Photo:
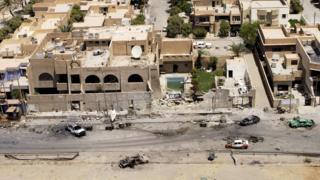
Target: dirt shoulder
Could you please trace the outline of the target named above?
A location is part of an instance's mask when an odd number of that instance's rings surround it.
[[[207,161],[207,153],[203,152],[192,153],[184,152],[171,152],[161,153],[157,152],[147,153],[151,162],[148,164],[136,166],[135,168],[119,169],[117,161],[127,155],[132,155],[136,152],[105,152],[101,153],[80,153],[80,156],[71,161],[20,161],[8,159],[1,157],[0,172],[0,179],[99,179],[106,179],[115,180],[122,179],[145,180],[170,179],[185,180],[204,179],[211,180],[215,179],[232,180],[236,178],[245,180],[258,178],[262,180],[280,179],[285,180],[316,180],[320,175],[320,162],[319,158],[309,158],[312,163],[305,163],[305,157],[292,156],[258,155],[244,155],[234,154],[236,161],[236,166],[228,153],[216,153],[217,158],[213,162]]]

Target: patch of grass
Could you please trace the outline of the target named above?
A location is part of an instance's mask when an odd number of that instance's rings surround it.
[[[305,158],[304,161],[304,163],[311,163],[313,161],[309,158]]]
[[[199,85],[199,90],[202,92],[208,92],[213,86],[214,79],[214,75],[212,73],[200,70],[197,70],[196,73],[197,74],[196,78],[199,84],[198,87]]]

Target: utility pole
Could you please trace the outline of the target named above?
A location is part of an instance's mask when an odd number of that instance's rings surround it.
[[[294,78],[293,75],[293,68],[291,68],[291,75],[292,79],[291,80],[291,84],[289,98],[289,111],[291,114],[292,108],[292,93],[293,79]]]
[[[316,25],[316,12],[314,12],[314,25]]]

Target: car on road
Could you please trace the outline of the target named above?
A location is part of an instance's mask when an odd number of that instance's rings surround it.
[[[240,149],[247,149],[249,145],[249,144],[248,140],[242,139],[236,139],[231,142],[228,142],[225,146],[225,148]]]
[[[201,49],[206,48],[206,43],[203,41],[195,41],[197,42],[193,42],[193,46],[194,48],[198,48]]]
[[[293,128],[306,127],[313,127],[315,124],[314,120],[310,119],[302,118],[298,116],[296,117],[295,117],[291,120],[289,122],[289,127]]]
[[[135,168],[133,167],[140,164],[144,164],[149,162],[148,158],[147,157],[143,155],[137,154],[137,155],[129,157],[127,157],[119,161],[119,167],[122,168],[130,167],[131,168]]]
[[[261,119],[257,116],[255,115],[251,115],[245,118],[240,121],[239,125],[244,126],[255,124],[259,122],[260,120]]]
[[[71,133],[73,135],[77,137],[81,137],[86,135],[86,130],[80,126],[76,124],[68,124],[65,129]]]

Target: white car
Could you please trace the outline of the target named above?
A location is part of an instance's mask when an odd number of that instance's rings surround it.
[[[212,48],[212,43],[211,42],[207,42],[205,43],[206,47],[207,48],[209,49]]]
[[[225,147],[226,148],[241,149],[247,149],[249,145],[249,144],[248,140],[242,139],[237,139],[232,142],[226,144]]]
[[[86,134],[86,133],[85,129],[80,126],[76,124],[69,124],[66,126],[66,130],[70,132],[72,134],[77,137],[85,136]]]
[[[193,43],[193,47],[196,48],[200,48],[201,49],[206,48],[206,43],[203,41],[197,41]]]

